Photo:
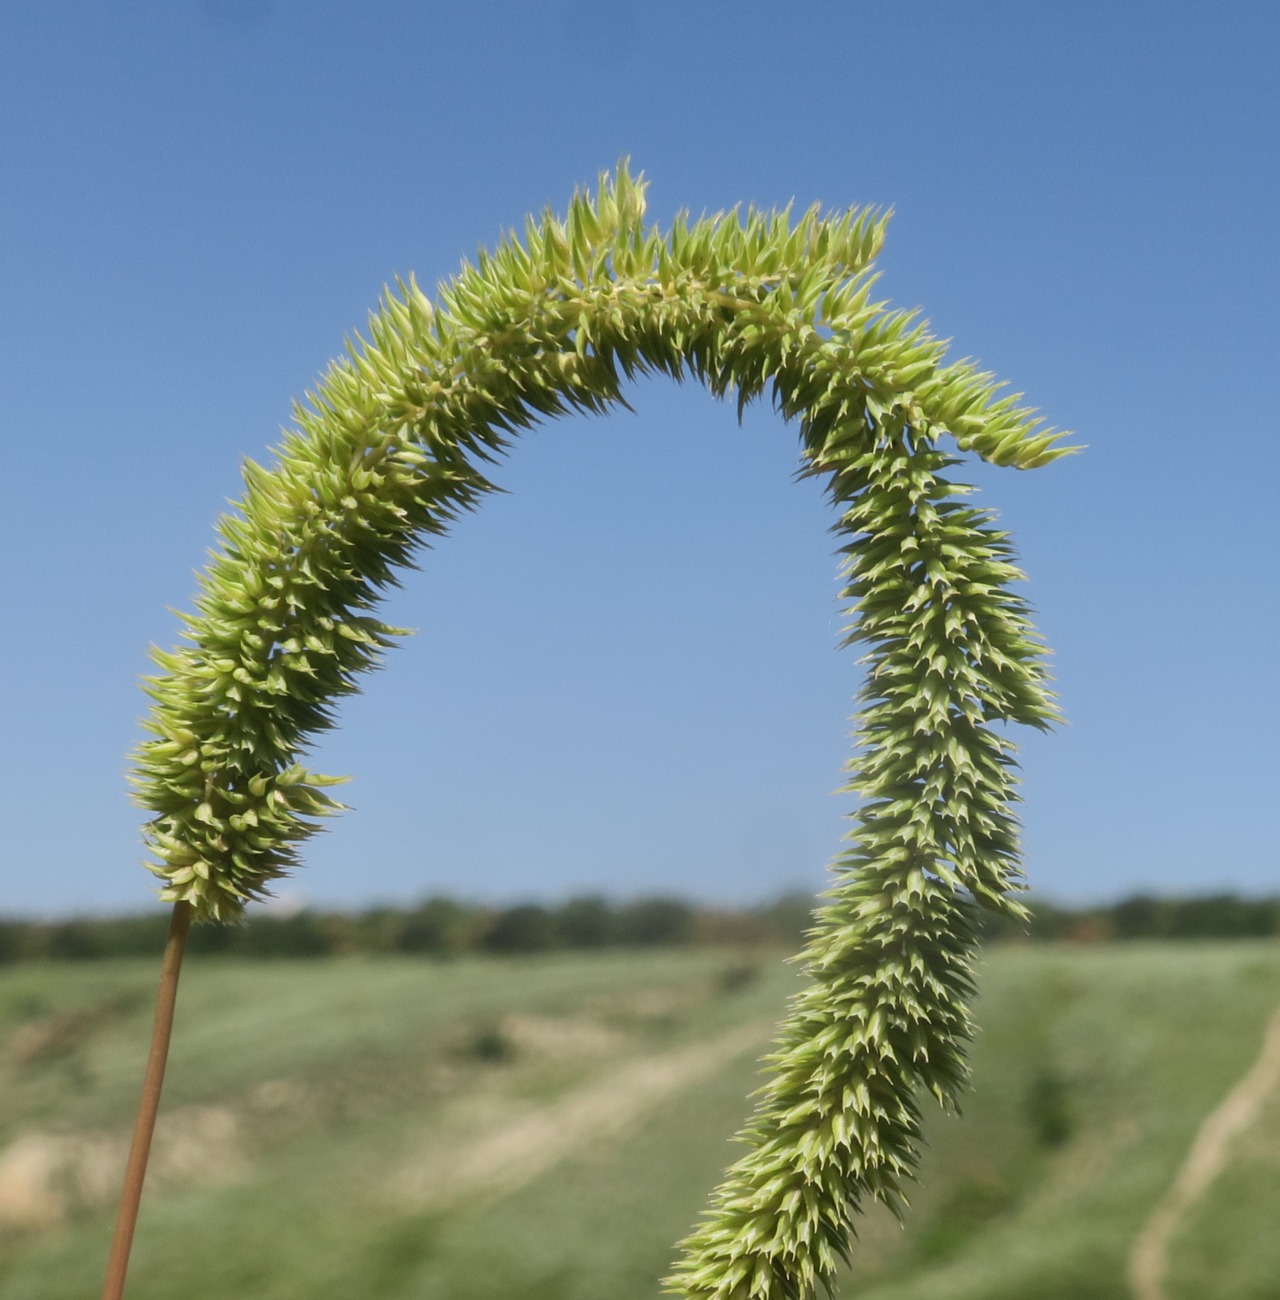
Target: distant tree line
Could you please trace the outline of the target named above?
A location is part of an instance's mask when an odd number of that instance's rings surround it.
[[[303,910],[289,915],[268,911],[252,914],[244,924],[193,926],[187,942],[191,954],[228,954],[250,957],[322,957],[349,954],[416,954],[445,958],[467,953],[514,954],[623,947],[718,945],[783,945],[796,948],[809,921],[813,899],[806,895],[788,895],[767,905],[738,909],[705,907],[667,896],[615,902],[599,896],[576,897],[556,906],[529,902],[497,908],[437,896],[410,907],[380,907],[357,912]],[[84,918],[47,922],[0,918],[0,963],[28,960],[76,960],[155,955],[163,946],[168,923],[168,911],[144,915]]]
[[[813,898],[791,893],[769,904],[738,909],[701,906],[669,896],[618,902],[597,896],[576,897],[555,906],[529,902],[497,908],[437,896],[410,907],[380,907],[357,912],[304,910],[291,914],[259,912],[242,925],[196,926],[189,936],[189,952],[268,958],[324,957],[351,954],[413,954],[444,958],[470,953],[499,955],[622,947],[721,945],[798,947],[808,926]],[[1072,908],[1034,900],[1029,928],[994,918],[986,924],[986,940],[1099,942],[1140,939],[1188,940],[1280,937],[1280,897],[1254,899],[1223,895],[1165,899],[1140,894],[1108,906]],[[165,913],[43,921],[0,918],[0,963],[34,960],[80,960],[153,955],[162,948],[169,918]]]
[[[1108,906],[1066,907],[1043,900],[1031,901],[1032,919],[1029,929],[995,917],[986,926],[987,939],[1064,940],[1078,942],[1097,942],[1148,939],[1177,940],[1263,938],[1280,937],[1280,897],[1246,898],[1230,893],[1165,899],[1140,893]]]

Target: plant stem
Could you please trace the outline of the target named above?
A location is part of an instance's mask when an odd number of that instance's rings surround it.
[[[173,1021],[179,975],[192,913],[192,904],[181,901],[175,904],[164,954],[150,1049],[109,1259],[102,1300],[121,1300],[163,1082]]]

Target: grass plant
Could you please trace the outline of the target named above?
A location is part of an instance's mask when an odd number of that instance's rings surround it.
[[[153,702],[133,774],[154,871],[175,908],[175,936],[188,920],[233,920],[299,862],[299,847],[337,805],[304,761],[308,746],[399,634],[375,617],[380,595],[424,547],[495,487],[487,476],[514,434],[561,412],[625,406],[624,382],[649,372],[696,379],[740,409],[766,395],[799,430],[801,473],[822,478],[835,509],[850,623],[846,640],[866,651],[848,790],[862,799],[802,955],[809,978],[793,999],[742,1138],[745,1151],[726,1172],[668,1279],[668,1290],[694,1300],[804,1300],[850,1258],[857,1217],[874,1201],[900,1210],[919,1155],[922,1098],[952,1107],[963,1087],[979,911],[1021,918],[1013,748],[1005,724],[1047,727],[1057,716],[1009,537],[949,473],[968,452],[1000,465],[1032,469],[1067,454],[1060,437],[968,360],[944,362],[945,347],[917,317],[872,298],[885,214],[736,210],[693,220],[681,213],[666,232],[645,224],[644,185],[623,165],[592,194],[575,193],[563,220],[549,212],[476,256],[431,302],[412,281],[386,293],[367,330],[307,396],[270,469],[246,462],[244,499],[224,519],[179,648],[154,654],[161,671],[147,683]],[[103,1300],[120,1300],[162,1062],[172,980],[162,983],[160,1012]]]

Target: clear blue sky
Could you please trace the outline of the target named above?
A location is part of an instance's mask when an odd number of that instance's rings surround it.
[[[1101,0],[866,3],[330,3],[323,0],[160,0],[7,5],[0,27],[0,373],[4,479],[0,912],[49,914],[148,907],[153,897],[124,783],[150,643],[169,644],[244,456],[265,457],[291,407],[397,272],[431,286],[497,233],[628,155],[648,176],[653,217],[754,202],[894,205],[881,287],[899,305],[921,306],[958,355],[977,355],[1089,450],[1032,475],[981,468],[974,475],[1017,539],[1071,725],[1024,745],[1026,860],[1033,885],[1062,899],[1107,898],[1132,890],[1276,889],[1279,741],[1277,544],[1280,255],[1280,5]],[[796,433],[764,409],[743,425],[699,390],[653,383],[635,391],[636,416],[561,421],[526,436],[498,476],[507,489],[443,541],[387,607],[389,620],[420,629],[344,711],[313,764],[352,775],[349,812],[316,841],[286,893],[323,904],[409,899],[437,889],[489,899],[666,890],[736,901],[817,885],[843,831],[839,782],[858,670],[839,650],[830,520],[815,484],[795,484]]]

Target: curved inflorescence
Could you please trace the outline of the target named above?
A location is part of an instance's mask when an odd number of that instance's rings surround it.
[[[977,908],[1020,913],[1011,745],[992,727],[1012,721],[1043,727],[1054,718],[1041,645],[1011,584],[1019,578],[1008,540],[944,473],[956,463],[940,439],[1001,465],[1035,468],[1065,453],[1056,436],[970,363],[942,364],[943,345],[913,318],[871,297],[886,218],[866,208],[837,216],[746,211],[676,222],[665,236],[644,224],[643,186],[622,167],[592,195],[576,194],[563,221],[548,213],[462,269],[433,306],[412,281],[386,293],[368,328],[299,407],[272,469],[245,464],[245,496],[225,519],[181,647],[155,656],[163,672],[147,681],[153,704],[133,777],[164,899],[189,902],[199,920],[231,920],[297,864],[299,846],[337,805],[299,757],[398,634],[373,616],[380,596],[424,544],[493,488],[483,472],[514,434],[548,416],[621,404],[624,381],[647,371],[693,377],[742,406],[765,393],[799,426],[806,473],[825,476],[844,540],[852,641],[865,645],[867,670],[849,788],[862,798],[834,883],[802,955],[812,979],[787,1018],[756,1113],[742,1134],[749,1151],[732,1167],[667,1284],[673,1293],[710,1300],[804,1300],[847,1256],[864,1195],[900,1207],[918,1143],[920,1086],[948,1105],[962,1085]]]

